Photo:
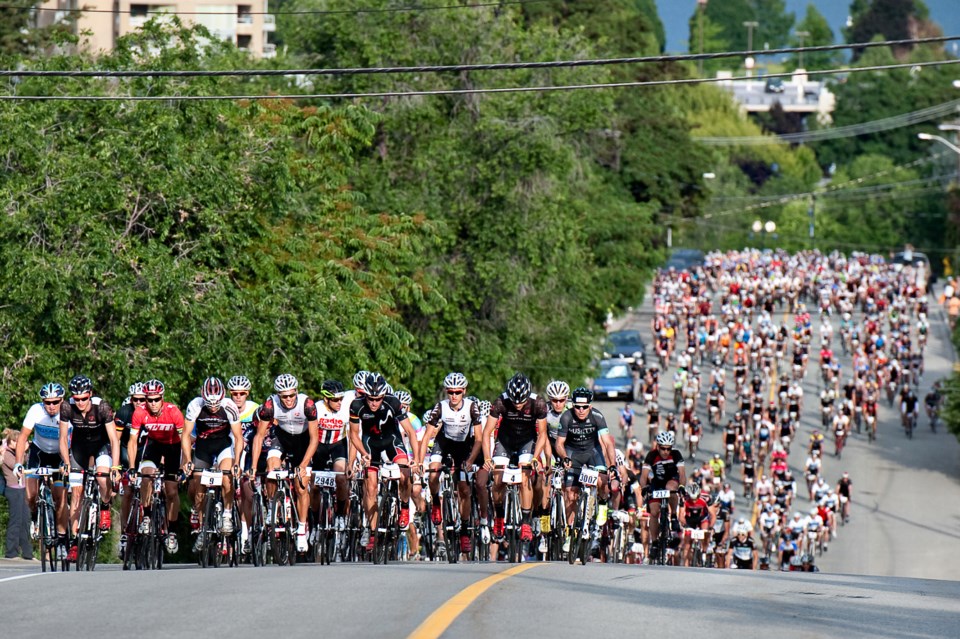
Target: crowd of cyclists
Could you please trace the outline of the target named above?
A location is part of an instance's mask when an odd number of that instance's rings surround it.
[[[126,567],[159,568],[164,553],[177,553],[181,488],[189,499],[192,550],[202,564],[316,561],[537,560],[598,561],[811,571],[849,516],[852,482],[847,472],[828,482],[823,457],[841,458],[847,437],[877,438],[877,405],[883,398],[900,409],[905,434],[912,437],[918,425],[918,391],[929,329],[927,291],[912,267],[896,267],[878,256],[747,251],[708,254],[703,265],[685,271],[659,271],[653,282],[652,352],[634,365],[650,450],[644,450],[640,413],[627,404],[616,425],[608,425],[590,389],[554,379],[539,396],[526,376],[517,372],[491,402],[469,395],[467,376],[453,371],[442,380],[442,398],[417,417],[410,392],[392,388],[379,372],[357,371],[349,388],[334,378],[323,382],[318,397],[308,396],[289,372],[275,377],[272,394],[257,404],[248,377],[207,378],[183,411],[165,398],[165,385],[158,379],[134,382],[116,412],[84,375],[44,385],[26,415],[16,449],[17,473],[25,475],[35,537],[61,567],[84,564],[82,549],[112,528],[115,497],[120,535],[119,556]],[[808,455],[797,480],[787,458],[798,443],[805,400],[820,409],[814,430],[802,444]],[[930,427],[935,430],[942,400],[936,385],[923,399]],[[719,453],[702,454],[706,431],[719,435]],[[42,499],[52,502],[50,523],[36,513]],[[852,369],[843,371],[834,348],[851,357]],[[802,383],[815,381],[819,395],[811,401]],[[661,384],[673,384],[673,396],[661,398]]]

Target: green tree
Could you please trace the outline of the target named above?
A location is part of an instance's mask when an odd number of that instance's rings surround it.
[[[62,20],[37,28],[34,15],[41,0],[11,0],[0,5],[0,60],[7,56],[36,52],[56,44],[74,43],[78,40],[73,34],[73,24],[77,16],[76,12],[68,13]],[[41,13],[44,19],[53,15]]]
[[[823,46],[835,44],[833,32],[826,19],[817,9],[812,2],[807,5],[805,17],[797,26],[796,31],[810,34],[801,39],[794,34],[789,42],[791,47],[808,46]],[[808,52],[804,54],[804,66],[809,70],[819,70],[836,68],[840,60],[841,55],[835,51],[825,51],[821,52]],[[799,65],[799,56],[792,56],[787,65],[787,69],[796,69]]]
[[[899,40],[912,38],[915,34],[926,35],[926,31],[936,27],[929,21],[929,9],[922,0],[855,0],[851,5],[851,24],[843,30],[848,43],[870,42],[879,35],[882,40]],[[897,49],[897,57],[905,57],[916,47],[905,46]],[[853,59],[857,60],[864,52],[864,48],[854,48]]]

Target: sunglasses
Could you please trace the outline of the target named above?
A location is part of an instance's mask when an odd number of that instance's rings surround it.
[[[579,410],[586,410],[592,407],[589,405],[581,405],[575,404],[572,408]]]
[[[146,402],[151,403],[159,403],[163,401],[163,397],[148,397],[147,399],[146,397]]]
[[[74,401],[77,402],[86,401],[91,399],[91,395],[86,395],[84,396],[73,396]]]
[[[249,391],[231,391],[228,393],[232,396],[245,396],[249,395]]]
[[[343,397],[331,397],[333,398],[328,398],[327,401],[331,403],[338,403],[343,401]]]
[[[370,402],[379,402],[383,401],[384,397],[385,396],[369,396],[369,395],[365,398]]]
[[[451,396],[459,396],[464,394],[464,390],[449,390],[448,389],[447,394]]]
[[[52,406],[61,404],[62,400],[58,399],[54,400],[44,400],[43,403],[45,405]]]
[[[282,399],[289,399],[294,398],[298,395],[295,393],[288,393],[284,394],[279,394],[278,396]]]
[[[661,451],[668,451],[672,450],[672,446],[660,446],[657,448]]]
[[[130,401],[133,403],[142,403],[146,401],[146,397],[131,397]]]
[[[567,400],[565,399],[552,399],[551,402],[554,403],[563,403],[565,404]]]

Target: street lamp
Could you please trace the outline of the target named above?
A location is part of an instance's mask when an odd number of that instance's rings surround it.
[[[762,234],[761,244],[762,242],[762,248],[765,248],[766,240],[767,235],[773,236],[776,239],[775,233],[777,228],[776,223],[771,220],[763,221],[758,219],[753,222],[751,229],[756,234]]]
[[[753,29],[757,28],[760,24],[756,21],[745,21],[741,24],[748,29],[748,36],[747,51],[753,51]],[[751,56],[747,56],[744,63],[747,71],[747,75],[751,77],[754,64],[754,58]]]
[[[936,141],[943,144],[960,156],[960,147],[941,136],[924,133],[918,133],[917,137],[922,140],[929,141]]]

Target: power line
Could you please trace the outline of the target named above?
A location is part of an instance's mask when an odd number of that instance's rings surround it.
[[[863,176],[835,185],[831,185],[824,190],[781,196],[774,200],[759,203],[736,209],[730,209],[714,213],[707,213],[699,219],[710,219],[740,213],[746,213],[771,207],[786,204],[792,201],[800,200],[812,197],[819,197],[831,192],[847,188],[848,186],[862,184],[866,181],[885,176],[897,171],[932,162],[943,157],[948,152],[939,152],[919,159],[883,170],[870,175]]]
[[[745,200],[758,201],[756,200],[770,201],[785,198],[801,199],[815,195],[819,197],[830,197],[845,199],[849,195],[867,194],[896,189],[901,189],[905,187],[922,185],[937,182],[942,183],[953,178],[952,175],[941,175],[881,184],[857,188],[837,188],[831,191],[815,191],[811,192],[776,195],[728,197],[715,197],[712,201]]]
[[[238,100],[258,100],[348,99],[454,95],[546,92],[641,87],[691,85],[745,79],[744,78],[695,78],[647,81],[547,86],[529,86],[494,88],[448,89],[404,91],[383,91],[350,93],[247,95],[173,95],[151,96],[84,95],[0,95],[0,101],[195,101]],[[954,60],[885,65],[816,71],[809,71],[808,75],[826,75],[840,72],[853,73],[913,67],[952,65],[960,63],[960,59]],[[786,77],[792,73],[775,73],[765,77]]]
[[[482,8],[543,3],[550,0],[505,0],[501,2],[494,2],[432,6],[409,6],[374,8],[370,7],[366,8],[327,10],[276,11],[260,12],[244,12],[244,15],[327,15],[414,12],[467,9],[477,9]],[[84,13],[133,14],[133,10],[76,8],[70,9],[64,9],[49,7],[24,7],[6,4],[0,4],[0,9],[22,9],[26,11],[40,11],[70,13],[71,12]],[[183,15],[238,15],[237,11],[227,12],[198,12],[150,10],[146,11],[137,11],[136,15],[156,15],[160,16]]]
[[[807,143],[840,138],[852,137],[905,127],[952,114],[960,110],[960,98],[916,111],[862,123],[827,129],[769,136],[695,137],[696,141],[711,146],[743,145],[750,146],[784,143]]]
[[[765,51],[736,51],[732,52],[570,60],[474,64],[309,69],[246,69],[224,70],[181,70],[175,71],[153,70],[134,71],[128,70],[0,70],[0,76],[38,77],[247,77],[299,75],[307,76],[320,75],[338,76],[382,74],[403,74],[534,69],[567,68],[688,61],[706,59],[835,50],[856,47],[896,46],[960,40],[960,35],[902,40],[776,49]],[[724,82],[755,78],[745,76],[730,78],[709,78],[702,81]],[[807,71],[808,75],[852,71],[856,68],[828,71]],[[914,67],[942,63],[934,62],[907,64],[889,68]],[[766,78],[793,76],[792,72],[777,74],[765,74]],[[689,77],[686,81],[700,81]]]

